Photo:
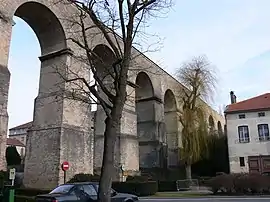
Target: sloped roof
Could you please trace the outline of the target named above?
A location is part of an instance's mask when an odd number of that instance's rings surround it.
[[[8,129],[10,130],[14,130],[23,129],[30,128],[31,127],[33,122],[32,121],[15,127]]]
[[[270,109],[270,93],[267,93],[260,95],[243,101],[228,105],[225,111],[225,113],[230,113],[237,112],[248,111],[259,110]]]
[[[13,138],[7,138],[7,143],[6,144],[10,146],[16,146],[25,147],[25,146],[22,142],[17,139]]]

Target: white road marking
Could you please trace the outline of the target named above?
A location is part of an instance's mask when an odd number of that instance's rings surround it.
[[[188,201],[197,201],[214,200],[270,200],[270,198],[268,197],[251,197],[247,198],[243,197],[239,198],[241,197],[236,198],[226,197],[219,198],[217,197],[212,197],[208,198],[140,198],[140,201]]]

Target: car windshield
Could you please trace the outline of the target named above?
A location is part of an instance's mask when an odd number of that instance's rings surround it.
[[[61,193],[68,193],[70,190],[74,185],[61,185],[59,186],[50,192],[50,194]]]

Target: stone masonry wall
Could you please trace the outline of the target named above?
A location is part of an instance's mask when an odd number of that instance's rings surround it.
[[[12,18],[14,14],[22,18],[33,28],[40,42],[42,55],[41,60],[41,70],[39,94],[35,102],[35,106],[33,126],[27,140],[25,176],[25,184],[30,187],[41,188],[50,188],[62,182],[62,172],[59,165],[65,160],[70,161],[72,167],[68,174],[68,178],[78,172],[93,173],[93,139],[90,127],[91,121],[90,108],[76,101],[72,106],[61,90],[71,90],[69,85],[59,85],[62,81],[58,74],[52,74],[53,68],[59,68],[63,71],[68,67],[86,77],[90,73],[82,70],[81,62],[73,60],[75,54],[80,56],[81,52],[73,43],[65,40],[76,33],[65,19],[77,13],[72,6],[64,5],[60,3],[56,4],[54,0],[1,0],[0,5],[0,118],[0,139],[3,145],[7,131],[7,97],[9,82],[9,74],[7,69],[12,23]],[[139,146],[137,130],[137,117],[135,95],[135,90],[129,86],[127,90],[130,97],[126,104],[119,133],[119,139],[117,143],[116,154],[117,164],[123,165],[125,169],[131,172],[138,173],[139,167],[139,150],[145,154],[151,151],[155,157],[155,161],[140,160],[148,166],[158,165],[160,153],[156,150],[166,142],[166,136],[163,104],[166,90],[171,89],[177,99],[179,95],[179,91],[183,86],[162,69],[145,56],[135,49],[131,52],[135,56],[139,54],[132,62],[129,79],[132,83],[136,83],[136,78],[139,72],[143,71],[150,77],[153,93],[152,99],[159,101],[153,104],[154,110],[152,121],[155,126],[154,128],[145,127],[143,130],[147,133],[153,133],[151,141],[158,144],[154,146],[149,144]],[[95,166],[99,167],[101,162],[103,125],[104,116],[98,110],[95,128],[95,153],[99,154],[95,159]],[[95,39],[89,41],[91,47],[101,44],[106,44],[102,36],[97,35]],[[3,159],[3,149],[1,145],[0,158]],[[178,98],[177,108],[182,104]],[[176,127],[175,131],[180,131]],[[142,112],[146,111],[146,107]]]
[[[75,13],[73,7],[64,5],[61,3],[55,4],[55,0],[36,0],[32,1],[24,0],[2,0],[0,3],[0,85],[0,140],[2,145],[5,144],[5,138],[7,134],[7,98],[9,83],[9,75],[2,72],[8,72],[7,68],[12,24],[12,19],[14,14],[27,22],[35,32],[40,43],[42,56],[40,57],[41,63],[40,83],[38,96],[35,101],[33,126],[30,130],[27,141],[25,168],[24,185],[28,187],[37,188],[53,188],[63,181],[63,173],[61,170],[61,163],[68,160],[72,166],[68,172],[68,178],[79,172],[89,173],[93,173],[93,147],[91,146],[92,134],[90,131],[91,122],[90,115],[91,108],[75,101],[71,104],[66,97],[65,92],[70,91],[70,86],[66,85],[61,78],[60,74],[66,74],[66,66],[74,71],[78,70],[81,66],[78,62],[74,62],[72,54],[80,52],[73,45],[69,45],[66,39],[72,32],[69,25],[64,19]],[[3,168],[3,147],[1,146],[0,159],[1,165]],[[90,72],[80,72],[88,76]]]

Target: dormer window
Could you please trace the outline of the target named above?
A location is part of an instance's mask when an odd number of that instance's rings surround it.
[[[240,114],[239,117],[239,119],[245,119],[246,118],[245,114]]]
[[[259,112],[258,115],[258,117],[264,117],[265,116],[265,112]]]

